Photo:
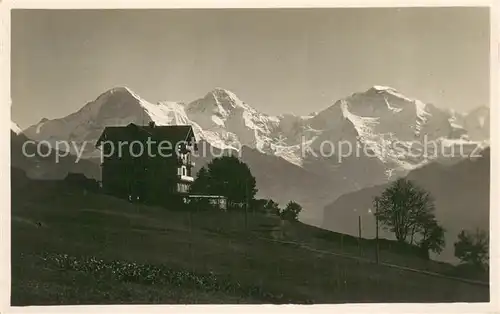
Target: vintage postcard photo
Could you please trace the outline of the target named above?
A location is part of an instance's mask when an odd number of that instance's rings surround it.
[[[490,137],[493,114],[491,55],[492,7],[488,6],[438,7],[176,8],[48,9],[15,7],[9,8],[10,126],[10,202],[10,306],[150,304],[273,304],[458,303],[487,304],[493,301],[491,274],[494,262],[490,247],[492,219]]]

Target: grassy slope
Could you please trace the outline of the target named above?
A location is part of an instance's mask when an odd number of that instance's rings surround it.
[[[244,215],[240,213],[205,212],[189,213],[129,204],[124,201],[105,196],[58,190],[46,181],[43,187],[38,183],[14,189],[12,200],[12,305],[49,304],[159,303],[254,303],[307,302],[322,303],[345,302],[394,302],[487,301],[489,297],[488,288],[386,267],[308,250],[295,245],[277,243],[266,240],[282,233],[273,231],[281,224],[277,218],[250,213],[246,232]],[[108,261],[128,261],[139,264],[161,265],[170,269],[205,274],[214,274],[223,280],[242,287],[256,287],[272,297],[267,298],[260,294],[245,293],[251,288],[230,292],[214,289],[201,289],[197,286],[170,283],[154,284],[122,280],[113,276],[61,268],[44,260],[44,256],[57,253],[68,254],[77,258],[94,257]],[[348,240],[340,247],[337,235],[297,223],[284,226],[285,238],[297,239],[319,248],[337,250],[355,254],[358,246]],[[383,251],[384,260],[397,259],[397,255]]]

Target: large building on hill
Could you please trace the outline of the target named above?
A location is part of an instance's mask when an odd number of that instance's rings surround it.
[[[194,164],[191,160],[192,151],[196,150],[195,137],[192,127],[188,125],[164,126],[157,126],[152,122],[145,126],[140,126],[132,123],[126,126],[116,127],[118,126],[106,127],[95,145],[101,150],[102,189],[104,193],[137,202],[153,204],[165,204],[174,200],[180,200],[189,194],[190,184],[194,181],[192,171]]]

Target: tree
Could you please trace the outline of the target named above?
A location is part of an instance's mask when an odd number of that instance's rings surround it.
[[[299,213],[302,211],[302,207],[297,203],[292,201],[290,201],[285,208],[281,213],[280,215],[282,219],[290,221],[297,221]]]
[[[265,213],[274,214],[279,216],[280,212],[280,209],[278,204],[271,199],[255,199],[250,202],[250,207],[252,211],[255,211]]]
[[[267,200],[265,199],[254,199],[250,201],[250,210],[253,212],[265,212],[265,205],[267,204]]]
[[[427,225],[434,221],[434,204],[431,195],[426,191],[417,186],[411,181],[402,178],[395,181],[379,196],[374,199],[374,206],[377,208],[376,213],[377,218],[381,224],[395,234],[396,238],[399,242],[406,242],[410,234],[413,242],[413,236],[417,233],[423,233],[427,230],[431,230]],[[439,231],[436,228],[435,232]]]
[[[206,170],[200,169],[201,173],[199,172],[197,178],[192,187],[192,191],[203,194],[221,195],[227,197],[228,205],[230,207],[237,205],[246,205],[253,199],[257,191],[256,186],[256,181],[247,165],[235,156],[225,156],[213,159],[207,166]]]
[[[206,193],[209,189],[208,185],[209,181],[209,174],[206,168],[204,167],[203,167],[198,171],[196,180],[195,180],[191,186],[190,191],[192,193],[198,193],[202,194]]]
[[[469,264],[477,268],[483,269],[487,268],[489,261],[489,237],[488,233],[477,228],[474,232],[463,230],[459,233],[458,240],[454,245],[455,256],[460,259],[462,263]]]
[[[445,229],[441,226],[440,226],[434,218],[430,221],[426,222],[423,226],[422,239],[419,244],[424,251],[428,257],[429,250],[435,253],[441,253],[445,245],[445,237],[444,239]]]
[[[274,202],[272,199],[268,199],[267,202],[264,207],[266,211],[267,212],[275,214],[275,215],[280,216],[281,210],[278,203]]]

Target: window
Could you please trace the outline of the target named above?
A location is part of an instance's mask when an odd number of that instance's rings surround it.
[[[179,183],[177,185],[177,192],[183,193],[187,193],[189,190],[189,186],[187,184]]]
[[[180,154],[180,156],[179,157],[183,164],[187,164],[188,160],[188,155],[186,154]]]
[[[187,174],[187,170],[185,166],[183,166],[181,167],[182,173],[181,172],[182,176],[186,176]]]

